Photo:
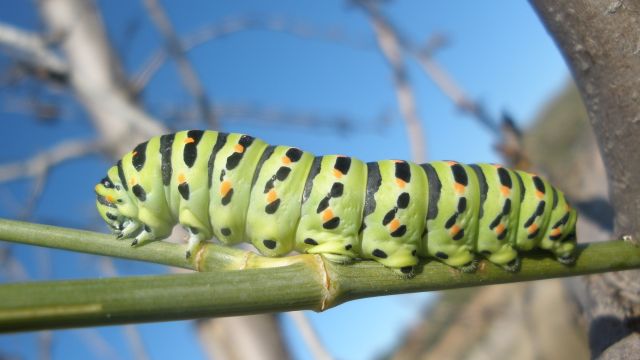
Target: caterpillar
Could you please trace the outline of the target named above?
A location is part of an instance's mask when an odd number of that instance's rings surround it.
[[[339,155],[317,156],[294,147],[269,145],[260,139],[243,134],[196,130],[190,130],[155,137],[137,146],[108,170],[107,175],[95,186],[97,210],[119,239],[133,239],[132,245],[167,238],[177,222],[189,232],[186,256],[190,257],[200,242],[215,237],[225,245],[249,241],[265,256],[282,256],[294,250],[324,256],[333,261],[347,262],[353,259],[372,259],[402,274],[411,274],[421,258],[433,258],[466,271],[474,270],[477,257],[483,257],[509,271],[518,271],[520,252],[540,248],[550,251],[560,262],[568,264],[574,261],[576,211],[572,209],[562,193],[539,176],[491,164],[467,165],[452,161],[438,161],[422,164],[399,160],[384,160],[366,163],[355,158]]]

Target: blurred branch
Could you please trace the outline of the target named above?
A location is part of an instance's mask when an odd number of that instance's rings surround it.
[[[20,331],[50,328],[115,324],[149,321],[159,321],[307,309],[322,311],[345,302],[365,297],[535,280],[640,268],[640,247],[621,240],[578,245],[578,256],[575,265],[566,266],[539,252],[528,252],[518,273],[511,273],[483,260],[475,273],[463,273],[437,261],[421,262],[416,276],[411,279],[402,278],[375,261],[360,261],[347,265],[327,261],[320,255],[307,254],[277,258],[267,258],[251,252],[208,243],[201,246],[196,255],[185,260],[183,246],[162,242],[155,242],[132,249],[127,242],[114,240],[110,235],[0,219],[0,238],[14,242],[129,258],[200,270],[205,273],[14,284],[0,285],[0,331]]]
[[[523,140],[522,133],[511,116],[505,113],[503,113],[500,129],[496,135],[500,135],[500,142],[494,145],[494,147],[501,155],[506,165],[519,170],[531,171],[533,166],[525,150]]]
[[[181,47],[186,53],[203,44],[235,33],[252,30],[262,30],[280,32],[307,39],[313,38],[346,44],[355,48],[372,48],[373,43],[347,36],[346,31],[336,28],[326,30],[314,27],[301,21],[295,21],[282,17],[272,16],[262,17],[246,15],[247,16],[235,16],[224,19],[219,23],[210,24],[191,34],[187,35],[180,39]],[[159,49],[145,61],[139,72],[133,78],[133,85],[138,91],[146,86],[150,80],[167,59],[169,53],[164,49]]]
[[[313,359],[318,360],[331,360],[333,358],[321,342],[317,333],[310,322],[308,318],[302,310],[285,313],[292,318],[298,330],[306,343],[308,348],[313,355]]]
[[[86,347],[93,353],[93,358],[99,358],[113,360],[122,360],[123,358],[117,350],[101,335],[97,329],[83,329],[74,333],[80,338],[82,342],[86,343]]]
[[[183,51],[188,51],[207,42],[239,32],[251,30],[262,30],[282,32],[304,38],[316,38],[343,44],[353,47],[370,50],[374,48],[375,44],[365,40],[347,36],[346,32],[340,29],[334,29],[326,30],[315,28],[307,24],[280,17],[273,16],[265,18],[250,16],[239,16],[225,19],[219,23],[213,24],[184,37],[180,40]],[[398,34],[398,30],[390,26],[382,29],[383,33],[395,36],[396,45],[408,54],[416,59],[427,75],[446,96],[450,98],[457,108],[472,116],[493,133],[498,136],[510,136],[501,132],[499,122],[490,116],[482,104],[472,100],[447,72],[432,57],[433,53],[444,44],[446,39],[441,35],[434,36],[422,47],[413,46],[407,42]],[[135,89],[143,89],[167,58],[167,51],[159,50],[148,59],[134,78],[133,83]],[[411,110],[411,104],[416,105],[410,90],[407,98],[405,87],[399,91],[406,111],[402,115],[415,113],[415,109]],[[213,109],[219,114],[222,107],[218,105]],[[389,19],[383,19],[388,25]]]
[[[17,260],[12,256],[10,247],[6,246],[0,246],[0,262],[1,268],[6,275],[6,277],[14,281],[27,281],[29,277],[25,268],[22,263]]]
[[[291,359],[284,341],[282,331],[278,324],[275,314],[267,313],[244,316],[236,316],[211,319],[202,319],[196,322],[199,339],[210,359],[221,360],[256,359],[265,360],[286,360]]]
[[[413,48],[407,44],[403,44],[407,49],[417,60],[428,77],[432,79],[436,85],[446,96],[450,98],[457,108],[471,115],[495,135],[499,136],[500,132],[497,122],[489,115],[484,107],[479,103],[471,99],[464,91],[442,67],[432,58],[433,48],[429,47],[422,49]]]
[[[138,106],[125,78],[119,58],[110,45],[100,16],[92,0],[47,0],[38,2],[39,8],[52,34],[61,34],[61,48],[68,61],[72,88],[79,100],[86,109],[97,130],[113,154],[119,154],[152,136],[167,132],[166,127],[150,116]]]
[[[423,163],[427,157],[426,153],[425,136],[422,126],[422,121],[418,113],[414,94],[409,82],[409,75],[404,62],[403,50],[400,37],[389,21],[383,15],[374,3],[366,0],[354,0],[355,4],[362,8],[369,17],[375,32],[380,50],[392,69],[399,108],[404,118],[407,135],[410,143],[412,155],[412,160],[418,163]]]
[[[51,167],[55,166],[63,162],[100,151],[104,148],[104,143],[99,141],[70,140],[61,143],[48,150],[42,152],[27,160],[23,160],[15,163],[5,164],[0,165],[0,182],[10,181],[26,177],[35,177],[40,178],[45,176]]]
[[[253,122],[259,125],[285,125],[289,128],[298,127],[305,129],[314,128],[314,129],[327,128],[336,130],[341,135],[356,131],[361,132],[367,132],[382,131],[385,125],[391,121],[388,114],[384,113],[379,114],[373,122],[364,123],[347,115],[324,115],[311,111],[301,111],[291,110],[269,106],[263,106],[247,103],[231,103],[227,104],[217,103],[213,108],[217,118],[230,122],[236,121]],[[183,109],[179,106],[159,111],[168,119],[175,119],[183,121],[195,118],[195,111],[190,108]]]
[[[507,162],[514,167],[525,170],[530,168],[530,163],[521,143],[521,134],[515,123],[508,116],[504,116],[501,124],[489,114],[482,104],[471,99],[438,62],[433,59],[433,53],[445,44],[446,40],[443,36],[438,34],[431,37],[423,47],[416,46],[407,40],[391,22],[388,18],[381,13],[374,1],[364,0],[353,0],[353,2],[365,10],[372,20],[376,31],[381,49],[394,70],[398,100],[406,122],[414,155],[420,146],[425,147],[420,143],[423,139],[420,125],[421,121],[417,114],[414,97],[408,84],[406,69],[404,65],[403,53],[416,59],[425,73],[435,84],[454,104],[458,109],[470,115],[494,135],[500,139],[500,143],[495,147],[501,151]]]
[[[442,40],[430,40],[424,48],[420,49],[408,44],[403,44],[407,49],[417,60],[428,77],[432,79],[436,85],[454,104],[460,110],[470,115],[493,134],[500,141],[494,146],[501,154],[507,165],[522,170],[530,170],[532,165],[523,147],[521,131],[509,115],[503,114],[501,123],[491,116],[482,104],[470,98],[447,72],[432,56],[435,47],[439,46]]]
[[[143,342],[140,333],[135,325],[124,325],[123,327],[124,337],[131,348],[134,360],[146,360],[150,359]],[[100,262],[100,270],[106,277],[117,277],[118,275],[117,270],[111,258],[102,258]]]
[[[68,63],[57,54],[48,48],[47,43],[41,35],[23,30],[4,23],[0,23],[0,46],[6,50],[18,60],[24,66],[28,66],[35,73],[45,74],[45,78],[53,79],[61,83],[65,83],[68,81],[69,71]]]
[[[103,150],[105,146],[100,142],[80,140],[70,140],[58,144],[51,149],[37,154],[30,159],[8,164],[0,164],[0,183],[27,177],[34,177],[34,182],[29,197],[25,204],[21,209],[19,217],[23,219],[28,218],[33,211],[42,193],[46,183],[49,170],[53,167],[70,160]]]
[[[176,63],[183,82],[187,89],[195,99],[201,112],[201,117],[214,129],[218,128],[217,121],[215,115],[211,109],[211,104],[199,79],[191,63],[186,56],[186,51],[183,47],[168,16],[158,0],[144,0],[143,2],[149,13],[151,18],[165,40],[168,51]]]

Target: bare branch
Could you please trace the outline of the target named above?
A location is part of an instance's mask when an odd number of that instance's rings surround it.
[[[263,106],[247,103],[234,103],[224,104],[218,103],[212,108],[218,119],[223,119],[227,122],[241,121],[246,122],[254,122],[258,124],[270,126],[285,125],[289,128],[320,129],[324,128],[337,131],[340,135],[344,135],[354,131],[365,132],[382,131],[385,125],[391,121],[389,115],[383,112],[378,115],[372,122],[365,123],[348,115],[324,115],[311,111],[298,111],[268,106]],[[176,119],[182,121],[189,121],[197,118],[197,112],[191,108],[182,108],[177,105],[159,111],[167,119]]]
[[[214,129],[218,127],[217,121],[211,108],[210,102],[200,81],[191,63],[186,56],[186,52],[181,43],[165,11],[162,7],[158,0],[143,0],[144,4],[148,11],[154,23],[165,39],[168,51],[174,59],[176,63],[183,82],[187,89],[195,99],[199,107],[203,119]]]
[[[97,329],[82,329],[78,331],[74,331],[74,334],[79,337],[81,341],[85,343],[87,348],[93,353],[95,358],[110,359],[118,360],[123,359],[119,352],[99,333]]]
[[[74,140],[61,143],[51,149],[40,153],[28,160],[14,163],[0,165],[0,182],[4,182],[26,177],[38,177],[45,176],[50,168],[65,161],[77,158],[88,154],[97,152],[104,148],[104,143],[100,142],[81,140]]]
[[[291,358],[285,345],[281,330],[278,325],[274,314],[256,314],[254,315],[225,317],[196,321],[198,336],[206,354],[211,358],[218,360],[252,359],[273,360],[287,360]]]
[[[33,176],[34,180],[31,191],[25,205],[21,207],[18,217],[22,219],[28,219],[33,212],[42,194],[47,181],[49,170],[63,162],[101,151],[105,148],[104,143],[100,142],[81,140],[70,140],[61,143],[48,150],[39,153],[27,160],[6,164],[0,164],[0,183]]]
[[[125,336],[124,336],[132,350],[133,358],[139,360],[146,360],[150,358],[146,350],[137,326],[133,325],[123,325],[122,328]],[[112,259],[105,257],[101,259],[99,264],[100,272],[109,277],[117,277],[118,273]]]
[[[371,49],[376,45],[366,39],[348,36],[345,30],[337,28],[324,29],[314,27],[306,23],[272,15],[262,17],[248,16],[235,16],[224,19],[219,23],[210,24],[191,34],[184,36],[180,41],[185,52],[191,50],[208,42],[243,31],[256,30],[261,30],[286,33],[300,38],[325,40],[346,45],[354,48]],[[165,61],[168,55],[164,48],[153,53],[133,78],[132,82],[135,89],[139,90],[145,87]]]
[[[329,360],[333,359],[320,340],[318,335],[303,311],[294,311],[286,313],[288,315],[292,318],[296,326],[303,338],[312,354],[314,359],[319,360]]]
[[[47,47],[47,42],[38,34],[19,29],[8,24],[0,23],[0,45],[21,62],[40,71],[47,73],[48,77],[57,79],[60,81],[68,78],[69,68],[67,62],[54,52]]]
[[[0,268],[6,275],[10,279],[14,282],[26,281],[29,280],[29,276],[24,266],[17,260],[12,256],[10,248],[7,246],[0,246],[0,262],[1,266]]]
[[[393,73],[396,91],[399,107],[405,121],[405,125],[411,148],[413,160],[419,163],[425,162],[426,154],[425,137],[423,132],[422,121],[418,113],[414,94],[409,82],[409,75],[404,63],[404,53],[401,39],[388,20],[382,14],[378,9],[376,5],[368,1],[353,1],[359,6],[369,15],[373,27],[376,33],[379,47],[392,69]]]
[[[89,112],[90,117],[101,136],[111,146],[118,146],[110,150],[114,153],[121,153],[138,143],[152,136],[167,132],[166,127],[146,113],[136,103],[123,73],[121,64],[107,38],[103,24],[93,1],[87,0],[48,0],[39,2],[39,7],[51,33],[62,34],[62,49],[66,55],[71,73],[71,85],[79,100]]]
[[[421,66],[424,72],[433,80],[436,85],[445,95],[451,99],[457,108],[472,115],[483,125],[489,129],[495,135],[500,135],[500,130],[496,121],[490,117],[482,105],[469,98],[465,92],[441,66],[435,61],[431,55],[433,50],[431,49],[420,50],[416,49],[409,49],[410,54],[414,56]]]
[[[505,164],[516,169],[530,171],[533,165],[530,160],[524,148],[522,133],[510,115],[504,113],[502,119],[502,123],[499,131],[497,135],[500,135],[501,141],[493,147],[501,154],[501,155]]]

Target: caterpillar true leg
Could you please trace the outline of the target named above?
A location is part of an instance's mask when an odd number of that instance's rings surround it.
[[[201,241],[209,239],[203,235],[197,228],[186,227],[189,234],[188,243],[186,253],[184,257],[189,258],[193,252],[194,253]]]
[[[155,237],[152,233],[152,229],[147,226],[148,225],[143,225],[142,227],[142,231],[137,235],[132,243],[132,247],[139,244],[143,244],[148,241],[152,241],[155,240]]]
[[[122,230],[118,236],[119,239],[126,239],[131,238],[137,235],[137,233],[141,230],[142,226],[142,224],[136,220],[134,220],[130,219],[130,220],[125,221],[123,230]]]

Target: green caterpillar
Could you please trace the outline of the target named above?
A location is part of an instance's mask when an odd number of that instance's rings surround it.
[[[490,164],[466,165],[450,161],[438,161],[419,165],[408,161],[387,160],[365,163],[355,158],[338,155],[317,156],[293,147],[269,145],[259,139],[247,135],[209,131],[191,130],[155,137],[139,145],[114,165],[95,188],[99,213],[120,238],[134,238],[132,245],[167,238],[177,222],[189,231],[187,258],[201,241],[215,237],[223,243],[232,244],[249,241],[265,256],[282,256],[294,250],[323,255],[334,261],[348,261],[355,258],[375,260],[404,274],[410,274],[421,256],[435,258],[451,266],[467,270],[475,268],[477,254],[512,272],[519,267],[518,251],[527,251],[537,247],[551,251],[562,264],[574,261],[576,211],[571,208],[563,194],[538,176]]]

